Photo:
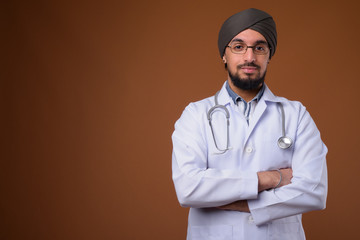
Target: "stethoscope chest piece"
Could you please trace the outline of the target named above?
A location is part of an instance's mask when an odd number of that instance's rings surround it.
[[[292,139],[286,136],[283,136],[279,138],[278,141],[278,146],[282,149],[286,149],[291,147],[293,142]]]

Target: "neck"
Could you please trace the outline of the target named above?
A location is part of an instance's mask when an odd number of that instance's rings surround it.
[[[257,94],[261,88],[262,87],[262,83],[258,88],[255,89],[249,90],[244,90],[237,87],[233,84],[231,80],[228,80],[230,88],[244,100],[247,102],[251,101]]]

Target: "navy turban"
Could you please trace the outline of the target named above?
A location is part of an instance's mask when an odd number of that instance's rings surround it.
[[[277,37],[276,26],[274,21],[272,17],[267,13],[257,9],[251,8],[235,14],[230,17],[225,21],[220,30],[218,40],[218,45],[220,56],[223,57],[226,47],[233,38],[238,34],[243,31],[247,29],[251,29],[256,31],[263,35],[267,41],[269,45],[270,49],[270,59],[274,54],[276,49],[277,41]]]

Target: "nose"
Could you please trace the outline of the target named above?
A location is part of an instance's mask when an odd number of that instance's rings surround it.
[[[255,62],[256,58],[256,56],[253,51],[253,48],[248,47],[247,50],[244,55],[244,60],[247,62]]]

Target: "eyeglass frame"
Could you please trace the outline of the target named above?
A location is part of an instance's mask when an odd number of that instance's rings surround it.
[[[230,45],[225,46],[231,49],[230,50],[230,51],[235,54],[239,54],[243,55],[244,54],[247,52],[248,48],[252,48],[253,53],[256,55],[265,55],[270,52],[271,52],[271,48],[267,42],[265,41],[260,41],[256,42],[256,44],[252,46],[249,46],[241,40],[235,40],[231,42]],[[244,52],[245,53],[235,52],[234,52],[231,45],[235,43],[243,43],[246,47],[246,48]],[[263,44],[267,46],[268,47],[268,51],[265,53],[256,53],[254,52],[254,48],[258,45],[260,44]]]

